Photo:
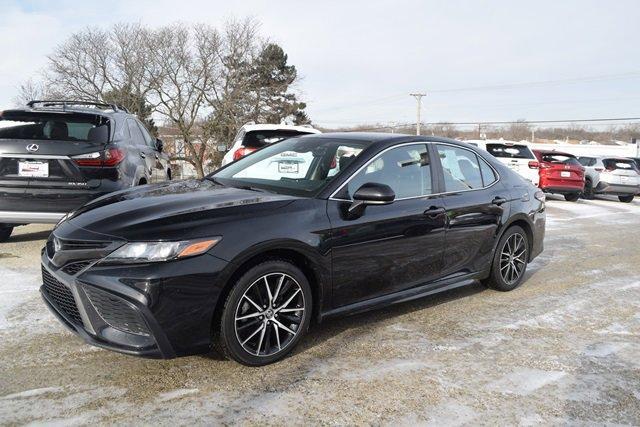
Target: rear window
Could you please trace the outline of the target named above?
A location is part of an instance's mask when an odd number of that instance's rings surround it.
[[[258,131],[250,131],[245,134],[242,145],[249,148],[261,148],[268,144],[278,142],[292,137],[309,134],[310,133],[291,130],[262,130]]]
[[[104,143],[108,142],[109,132],[108,119],[100,116],[88,115],[72,115],[49,113],[38,113],[22,112],[18,113],[6,112],[0,116],[0,139],[41,140],[78,141]]]
[[[587,157],[581,157],[579,158],[578,159],[579,163],[584,166],[594,166],[596,162],[596,160],[595,158]]]
[[[621,159],[603,159],[603,164],[607,170],[638,170],[636,165],[633,160]]]
[[[565,154],[553,153],[542,153],[541,156],[541,160],[544,162],[559,164],[564,164],[569,165],[580,166],[580,162],[576,158],[575,156]]]
[[[531,150],[527,146],[521,145],[515,145],[492,143],[488,143],[486,146],[486,150],[495,157],[504,158],[527,159],[533,159],[535,158]]]

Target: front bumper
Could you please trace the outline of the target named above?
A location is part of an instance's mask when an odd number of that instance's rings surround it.
[[[218,274],[228,263],[207,254],[188,259],[163,263],[120,266],[103,266],[90,264],[79,271],[71,271],[65,266],[58,268],[49,259],[47,251],[43,251],[42,260],[43,282],[41,293],[46,305],[67,328],[92,345],[131,355],[153,358],[166,358],[208,352],[211,347],[211,328],[214,309],[222,286],[218,286]]]

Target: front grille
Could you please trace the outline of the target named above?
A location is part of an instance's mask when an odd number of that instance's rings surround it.
[[[71,290],[53,276],[43,267],[42,270],[42,274],[44,287],[48,295],[65,317],[77,324],[82,325],[83,323]]]
[[[85,260],[87,261],[83,261],[71,263],[66,265],[62,270],[66,273],[70,275],[75,275],[82,270],[89,266],[93,261],[94,260]]]
[[[131,304],[118,297],[94,287],[85,286],[84,289],[91,302],[100,316],[102,317],[105,322],[114,328],[124,332],[138,335],[149,336],[150,332],[138,310]]]
[[[61,246],[61,250],[81,250],[104,249],[112,243],[108,241],[95,241],[73,240],[59,239]]]

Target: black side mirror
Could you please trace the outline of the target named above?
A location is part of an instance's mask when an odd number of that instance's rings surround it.
[[[156,148],[158,152],[162,152],[164,146],[163,141],[158,138],[156,138]]]
[[[376,183],[365,183],[354,193],[353,198],[354,201],[348,209],[348,213],[352,214],[368,205],[384,205],[393,203],[395,199],[395,193],[388,185]]]

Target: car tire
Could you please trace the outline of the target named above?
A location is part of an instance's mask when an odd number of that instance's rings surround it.
[[[511,226],[503,235],[500,239],[496,248],[493,259],[490,276],[482,282],[487,287],[500,291],[509,291],[515,289],[522,281],[525,274],[529,255],[529,244],[526,232],[520,226]],[[505,254],[510,254],[506,257],[505,258]]]
[[[587,178],[585,180],[584,192],[583,190],[582,197],[585,199],[590,200],[594,198],[594,194],[593,185],[591,179]]]
[[[0,224],[0,242],[4,242],[7,241],[10,237],[12,233],[14,227],[13,226],[9,226],[2,224]]]
[[[620,202],[629,203],[633,201],[634,199],[634,195],[628,195],[624,196],[618,196],[618,198]]]
[[[269,260],[256,265],[245,272],[237,281],[225,301],[220,321],[215,334],[216,344],[222,355],[248,366],[262,366],[281,360],[291,352],[306,333],[310,323],[313,304],[311,288],[308,280],[302,271],[294,265],[284,260]]]
[[[569,194],[565,194],[564,196],[565,200],[570,202],[574,202],[578,201],[580,197],[580,193],[571,193]]]

